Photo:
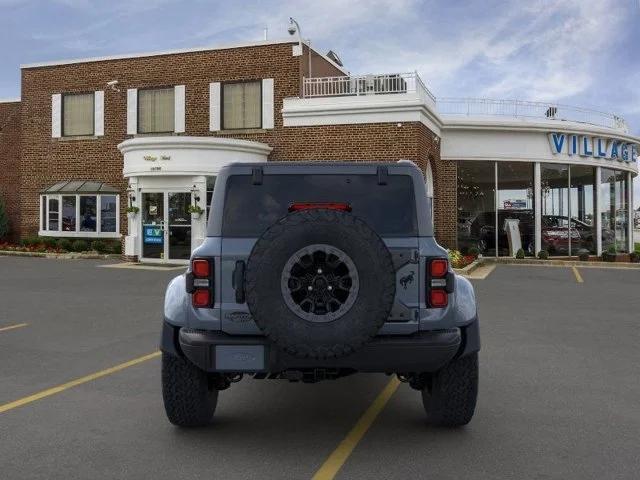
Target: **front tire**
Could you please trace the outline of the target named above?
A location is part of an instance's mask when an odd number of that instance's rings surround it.
[[[465,425],[472,419],[475,409],[478,390],[478,354],[474,353],[469,355],[455,359],[440,370],[433,374],[422,390],[422,399],[429,423],[436,426],[451,427],[457,427]]]
[[[218,391],[210,380],[207,374],[192,364],[186,359],[162,352],[162,388],[165,411],[170,422],[175,425],[182,427],[196,427],[208,425],[211,421],[217,405]]]

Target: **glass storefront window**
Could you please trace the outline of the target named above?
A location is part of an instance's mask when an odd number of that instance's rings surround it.
[[[569,166],[561,164],[541,164],[540,170],[541,176],[541,249],[545,250],[551,255],[569,255],[569,249]]]
[[[457,225],[458,247],[465,254],[472,248],[477,248],[480,253],[491,256],[495,255],[495,162],[460,161],[457,167],[457,204],[458,214]]]
[[[93,195],[56,194],[40,195],[41,207],[40,220],[41,234],[54,236],[58,234],[67,237],[73,236],[82,237],[84,232],[94,233],[91,237],[104,235],[113,238],[118,232],[118,195],[111,194]]]
[[[497,203],[498,213],[497,223],[498,251],[498,256],[514,256],[519,248],[523,248],[526,255],[535,255],[534,187],[534,167],[532,163],[526,162],[498,162],[498,199]]]
[[[62,196],[62,231],[69,231],[76,232],[76,196]]]
[[[611,169],[601,168],[601,185],[600,190],[601,212],[602,250],[604,252],[614,251],[617,252],[628,252],[628,200],[627,173],[616,171]]]
[[[59,202],[58,197],[48,197],[48,209],[49,213],[48,218],[48,230],[52,230],[55,231],[59,230]]]
[[[116,195],[102,195],[100,198],[100,205],[101,215],[100,226],[101,232],[116,232],[116,224],[117,212]]]
[[[570,200],[571,236],[570,251],[573,256],[577,255],[580,250],[585,249],[591,254],[597,254],[597,236],[595,220],[595,206],[597,201],[595,187],[596,171],[594,167],[577,165],[570,165]]]
[[[80,196],[80,231],[91,232],[96,232],[96,196]]]

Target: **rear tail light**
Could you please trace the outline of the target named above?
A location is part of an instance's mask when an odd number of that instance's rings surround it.
[[[328,202],[297,202],[290,205],[289,212],[293,212],[306,210],[317,209],[327,209],[351,212],[351,207],[348,203]]]
[[[196,308],[209,308],[213,307],[214,301],[214,264],[212,258],[194,258],[191,262],[191,266],[190,270],[187,274],[186,281],[186,291],[192,295],[192,305]]]
[[[449,272],[449,263],[447,259],[441,258],[435,258],[433,259],[427,259],[427,263],[426,267],[427,273],[426,295],[428,307],[433,308],[443,308],[447,307],[449,294],[453,292],[454,282],[454,276],[452,272]]]

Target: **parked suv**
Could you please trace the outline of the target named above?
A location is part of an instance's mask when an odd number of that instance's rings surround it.
[[[298,163],[234,164],[222,169],[216,183],[205,242],[193,252],[188,271],[172,280],[167,289],[161,342],[163,399],[169,420],[180,427],[206,425],[213,416],[219,392],[245,376],[307,382],[335,379],[359,372],[391,373],[421,392],[428,420],[436,425],[459,426],[469,422],[475,410],[478,383],[479,328],[473,287],[467,280],[454,274],[448,262],[447,252],[434,241],[430,199],[426,194],[423,176],[414,163],[408,162],[390,163]]]

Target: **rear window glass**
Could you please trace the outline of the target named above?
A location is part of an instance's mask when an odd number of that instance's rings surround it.
[[[264,175],[262,185],[253,185],[251,175],[232,175],[227,181],[226,195],[222,227],[222,235],[229,237],[255,237],[261,235],[268,227],[287,214],[291,204],[299,202],[333,202],[348,203],[352,209],[351,213],[361,218],[381,236],[417,236],[417,221],[412,179],[409,175],[388,175],[387,185],[378,185],[377,175],[325,175]]]

